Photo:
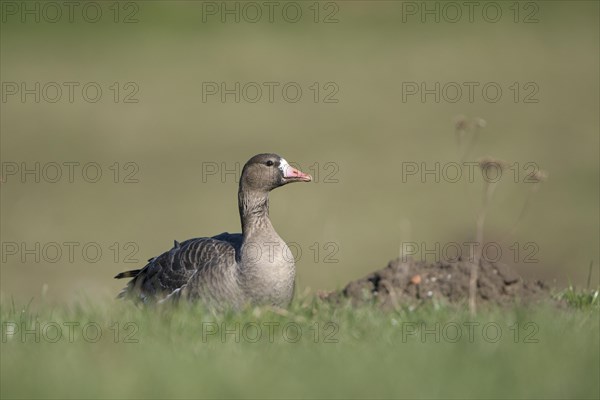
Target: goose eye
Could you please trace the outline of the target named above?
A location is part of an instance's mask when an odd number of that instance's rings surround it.
[[[273,166],[274,164],[274,162],[270,160],[266,162],[266,165],[269,166]]]

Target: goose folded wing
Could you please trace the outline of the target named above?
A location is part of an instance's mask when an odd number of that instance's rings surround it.
[[[160,300],[185,285],[194,274],[210,276],[216,274],[220,271],[231,267],[236,261],[236,249],[241,240],[235,235],[225,233],[211,238],[198,238],[188,240],[180,244],[176,242],[172,249],[150,260],[148,264],[137,273],[118,297],[135,297],[143,302],[148,302]]]

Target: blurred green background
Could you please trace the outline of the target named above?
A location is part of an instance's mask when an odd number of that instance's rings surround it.
[[[489,155],[518,166],[516,184],[512,167],[497,185],[487,216],[484,241],[499,241],[506,261],[527,278],[586,286],[589,261],[594,261],[593,282],[598,282],[599,202],[599,3],[594,1],[480,2],[470,22],[467,8],[462,7],[460,20],[446,2],[276,2],[272,23],[263,2],[261,18],[255,22],[255,6],[240,2],[148,1],[117,3],[111,0],[75,6],[72,23],[63,2],[0,2],[0,72],[2,84],[0,157],[2,162],[1,203],[0,318],[2,322],[2,398],[187,398],[212,397],[287,398],[598,398],[598,317],[597,308],[484,309],[474,319],[482,326],[491,320],[503,328],[502,340],[492,343],[477,335],[476,341],[402,340],[403,323],[454,324],[472,323],[474,316],[441,305],[383,313],[373,308],[334,307],[314,300],[313,291],[334,289],[385,265],[401,253],[402,243],[416,242],[422,251],[473,240],[484,184],[479,175],[470,183],[466,176],[454,183],[428,175],[425,183],[417,175],[403,178],[403,165],[429,167],[460,161],[467,144],[457,145],[456,116],[487,121],[465,161]],[[254,308],[239,314],[212,316],[199,307],[165,312],[112,300],[125,283],[111,278],[118,272],[143,266],[145,260],[170,248],[172,241],[239,230],[236,172],[252,154],[274,151],[315,176],[315,183],[291,185],[271,193],[271,216],[278,233],[297,248],[298,296],[288,311]],[[305,334],[301,343],[200,339],[205,321],[229,324],[297,322]],[[24,328],[75,322],[82,326],[95,321],[105,333],[97,344],[84,340],[78,328],[74,343],[10,335],[5,323]],[[452,101],[452,87],[437,103],[433,96],[407,96],[402,84],[448,85],[478,82],[474,100]],[[239,103],[202,92],[214,82],[232,87],[255,82],[264,89],[260,101],[246,101],[255,96],[252,85]],[[312,342],[315,324],[334,323],[339,329],[339,343]],[[114,325],[134,324],[139,342],[131,344],[112,339]],[[525,182],[529,162],[549,172],[548,181],[536,186]],[[483,99],[481,87],[490,81],[502,88],[502,97],[495,103]],[[103,173],[97,183],[87,183],[82,175],[82,165],[97,163]],[[78,163],[71,183],[64,164],[60,181],[52,184],[54,163]],[[285,101],[280,88],[291,82],[303,89],[298,102]],[[85,85],[101,87],[102,95],[96,103],[81,97]],[[40,182],[10,169],[34,166],[40,163]],[[21,83],[33,89],[40,82],[39,104],[30,93],[21,101]],[[524,342],[524,327],[534,322],[536,342]],[[279,83],[271,103],[263,82]],[[65,82],[77,82],[72,103]],[[424,8],[440,11],[439,23],[433,14],[420,15]],[[56,85],[63,88],[62,97],[52,104]],[[516,323],[522,337],[513,339]],[[63,17],[56,19],[56,3]]]
[[[275,152],[319,177],[313,184],[292,185],[276,191],[271,196],[271,218],[280,235],[303,249],[297,263],[299,291],[333,289],[383,266],[400,252],[401,243],[411,241],[428,245],[473,240],[476,214],[481,202],[482,181],[422,182],[415,176],[402,180],[403,162],[434,164],[460,161],[453,123],[457,115],[483,118],[487,123],[468,158],[469,162],[487,154],[519,165],[521,184],[506,178],[498,186],[488,213],[486,240],[503,240],[504,261],[514,263],[511,243],[537,244],[536,263],[523,263],[524,253],[516,258],[518,270],[525,277],[586,284],[589,261],[598,263],[599,145],[598,2],[559,1],[517,4],[517,21],[513,2],[497,2],[503,13],[497,23],[486,22],[478,7],[470,23],[465,12],[457,23],[409,14],[406,2],[297,2],[303,13],[298,23],[285,22],[278,7],[271,23],[265,13],[258,22],[220,22],[220,15],[205,15],[207,3],[146,1],[130,3],[99,2],[103,17],[96,24],[85,21],[78,7],[71,23],[65,14],[58,23],[45,21],[55,15],[49,8],[37,23],[3,7],[0,46],[3,92],[0,154],[3,166],[73,162],[101,164],[103,174],[98,183],[86,183],[77,168],[73,183],[68,182],[66,167],[59,183],[21,181],[18,175],[3,174],[1,186],[1,295],[24,301],[44,293],[46,303],[66,303],[83,293],[93,298],[115,295],[124,284],[111,279],[117,272],[142,266],[143,261],[168,249],[174,240],[239,231],[235,176],[202,175],[207,164],[232,169],[258,152]],[[260,101],[221,102],[217,94],[203,101],[203,82],[249,83],[296,82],[304,91],[298,103],[284,101],[278,88],[271,104],[265,90]],[[486,102],[477,88],[473,103],[464,97],[455,103],[411,96],[403,102],[403,82],[456,83],[495,82],[504,90],[498,103]],[[56,103],[8,94],[10,84],[80,82],[71,104],[65,91]],[[523,182],[528,161],[550,172],[512,236],[504,237],[514,227],[532,186]],[[30,255],[21,260],[22,244],[30,247],[58,242],[64,252],[57,262],[37,261]],[[81,86],[95,81],[104,91],[96,104],[83,100]],[[98,262],[86,262],[81,253],[82,245],[97,242],[103,253]],[[537,84],[536,103],[524,103],[527,81]],[[123,183],[130,162],[136,163],[138,183]],[[78,242],[72,263],[68,258],[65,242]],[[136,103],[124,103],[125,96],[137,87]],[[510,88],[517,81],[521,91],[517,103]],[[333,88],[338,103],[323,102]],[[114,183],[112,164],[118,163],[119,183]],[[124,263],[131,250],[140,263]],[[6,247],[9,242],[20,246],[16,255]],[[115,81],[120,89],[117,103],[113,99]],[[315,81],[320,89],[317,103],[313,98]],[[338,23],[323,23],[331,12]],[[126,15],[138,22],[122,23]]]

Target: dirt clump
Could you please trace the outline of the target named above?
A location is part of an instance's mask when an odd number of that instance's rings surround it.
[[[471,263],[461,260],[450,262],[445,261],[430,263],[399,258],[389,262],[387,267],[372,273],[360,279],[351,282],[340,292],[332,292],[323,297],[328,301],[341,302],[349,298],[353,305],[361,305],[375,302],[383,308],[395,308],[407,306],[415,306],[429,302],[436,302],[442,304],[466,304],[468,299]],[[510,267],[505,264],[482,262],[479,267],[477,295],[477,303],[483,305],[487,304],[505,306],[517,304],[529,304],[551,299],[550,287],[540,281],[526,282]]]

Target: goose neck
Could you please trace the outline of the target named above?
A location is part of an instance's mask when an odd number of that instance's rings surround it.
[[[272,226],[269,217],[269,203],[268,192],[248,191],[240,189],[238,193],[239,209],[243,236],[246,237],[256,232],[272,229]]]

